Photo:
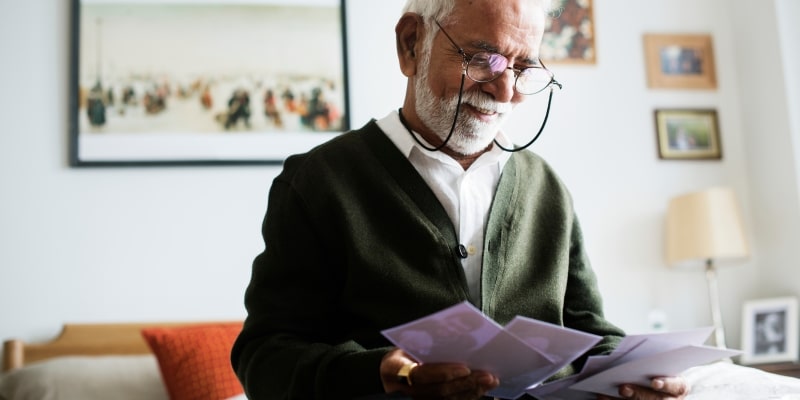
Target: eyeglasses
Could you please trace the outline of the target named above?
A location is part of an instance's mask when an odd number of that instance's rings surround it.
[[[524,95],[532,95],[540,92],[552,85],[556,85],[561,89],[561,84],[554,79],[554,74],[543,65],[523,68],[515,68],[510,65],[508,58],[498,53],[483,51],[469,55],[451,38],[438,21],[434,21],[437,25],[463,57],[463,65],[465,74],[472,80],[479,83],[491,82],[499,77],[507,70],[512,70],[515,77],[514,87],[517,92]]]

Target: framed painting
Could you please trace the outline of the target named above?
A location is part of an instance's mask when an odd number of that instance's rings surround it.
[[[560,63],[594,64],[596,60],[593,11],[593,0],[555,0],[562,5],[553,11],[551,18],[548,18],[540,52],[540,57],[545,64]]]
[[[778,362],[794,362],[798,360],[798,299],[794,297],[773,298],[747,301],[743,306],[742,325],[742,350],[741,363],[746,364],[752,364]]]
[[[280,164],[288,155],[305,151],[349,129],[345,23],[345,2],[341,0],[72,0],[70,118],[70,162],[71,166],[246,164]]]
[[[706,34],[644,34],[644,40],[648,87],[653,88],[680,89],[715,89],[717,85],[711,35]]]
[[[680,159],[689,160],[712,159],[722,159],[717,113],[714,109],[660,109],[655,111],[655,119],[659,158],[664,159]]]

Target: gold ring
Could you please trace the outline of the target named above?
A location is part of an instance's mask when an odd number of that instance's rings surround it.
[[[402,366],[398,372],[397,375],[398,382],[402,383],[409,386],[413,385],[410,375],[413,369],[420,365],[417,363],[407,363]]]

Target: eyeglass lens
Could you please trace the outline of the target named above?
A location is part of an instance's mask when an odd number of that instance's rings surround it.
[[[509,60],[504,56],[498,53],[480,52],[471,57],[467,65],[467,76],[471,79],[477,82],[489,82],[497,78],[508,69],[513,69],[515,76],[515,87],[518,92],[528,95],[537,93],[548,87],[553,81],[553,75],[549,70],[539,67],[530,67],[519,70],[513,68],[509,68]]]

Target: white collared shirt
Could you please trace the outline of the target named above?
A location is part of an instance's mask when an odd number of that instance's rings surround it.
[[[423,148],[414,140],[401,122],[397,111],[393,111],[385,117],[377,121],[378,126],[386,133],[389,138],[408,159],[432,190],[446,211],[454,225],[460,242],[467,250],[467,257],[462,259],[462,263],[469,287],[470,294],[480,305],[480,282],[484,244],[484,235],[490,209],[503,167],[510,157],[510,153],[493,146],[491,150],[483,154],[466,170],[454,159],[439,151],[433,152]],[[496,139],[505,147],[511,147],[510,140],[500,131]],[[418,134],[420,140],[427,144]]]

